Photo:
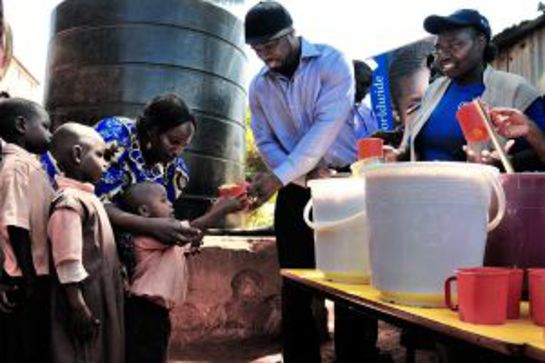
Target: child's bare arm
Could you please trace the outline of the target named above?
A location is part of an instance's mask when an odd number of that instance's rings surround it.
[[[211,227],[220,219],[228,214],[241,211],[248,205],[247,197],[246,195],[242,195],[238,197],[227,197],[218,199],[212,206],[208,212],[202,216],[190,222],[191,226],[199,229],[203,230],[207,229]]]
[[[17,262],[18,265],[22,271],[24,288],[28,290],[24,291],[28,294],[31,294],[32,286],[36,278],[36,272],[34,266],[32,255],[30,234],[28,230],[18,227],[12,226],[8,226],[8,233]]]
[[[75,335],[82,341],[87,341],[96,337],[101,323],[98,319],[94,317],[91,311],[88,307],[84,299],[78,283],[70,283],[63,285],[64,287],[70,309],[70,313]]]

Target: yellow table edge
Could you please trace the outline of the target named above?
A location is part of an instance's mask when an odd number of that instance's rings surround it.
[[[529,352],[533,358],[545,359],[545,328],[533,324],[528,316],[528,304],[524,301],[521,306],[521,318],[516,320],[508,320],[506,324],[493,326],[485,325],[477,325],[463,322],[458,318],[458,314],[446,308],[426,308],[405,306],[384,302],[379,298],[380,292],[367,284],[351,284],[328,281],[321,272],[313,269],[283,269],[280,274],[286,278],[290,278],[303,283],[307,282],[323,286],[335,291],[350,295],[364,302],[369,302],[374,305],[387,307],[392,310],[408,313],[414,316],[436,322],[455,329],[507,344],[516,345],[522,349],[526,346],[530,347]]]

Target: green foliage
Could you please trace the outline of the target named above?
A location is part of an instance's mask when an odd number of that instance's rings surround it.
[[[259,229],[269,227],[273,225],[276,194],[274,197],[258,209],[253,211],[246,215],[243,224],[243,228],[247,230],[255,229]]]
[[[250,126],[251,114],[248,109],[245,122],[246,126],[245,142],[246,146],[245,174],[246,179],[251,179],[259,172],[264,172],[268,170],[267,166],[264,163],[258,151],[254,141],[254,137]]]
[[[259,172],[264,172],[268,170],[259,153],[255,144],[253,134],[250,125],[251,115],[248,109],[245,122],[246,126],[245,140],[246,146],[245,175],[246,179],[250,180]],[[252,212],[246,216],[243,228],[246,229],[254,229],[272,226],[274,213],[274,207],[276,196],[274,197],[258,209]]]

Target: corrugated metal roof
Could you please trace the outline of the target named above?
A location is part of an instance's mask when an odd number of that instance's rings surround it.
[[[517,42],[523,38],[527,35],[541,28],[545,27],[545,14],[544,14],[533,20],[527,20],[523,21],[517,25],[504,29],[503,31],[493,37],[493,43],[497,46],[499,50],[509,47]]]

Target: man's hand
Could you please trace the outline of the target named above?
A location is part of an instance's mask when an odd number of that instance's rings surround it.
[[[336,172],[326,167],[317,167],[307,174],[306,178],[307,182],[309,180],[318,179],[329,178],[336,174]]]
[[[251,209],[255,209],[261,206],[273,196],[283,185],[276,175],[269,173],[258,173],[254,178],[249,188],[248,195],[253,199],[250,206]]]

